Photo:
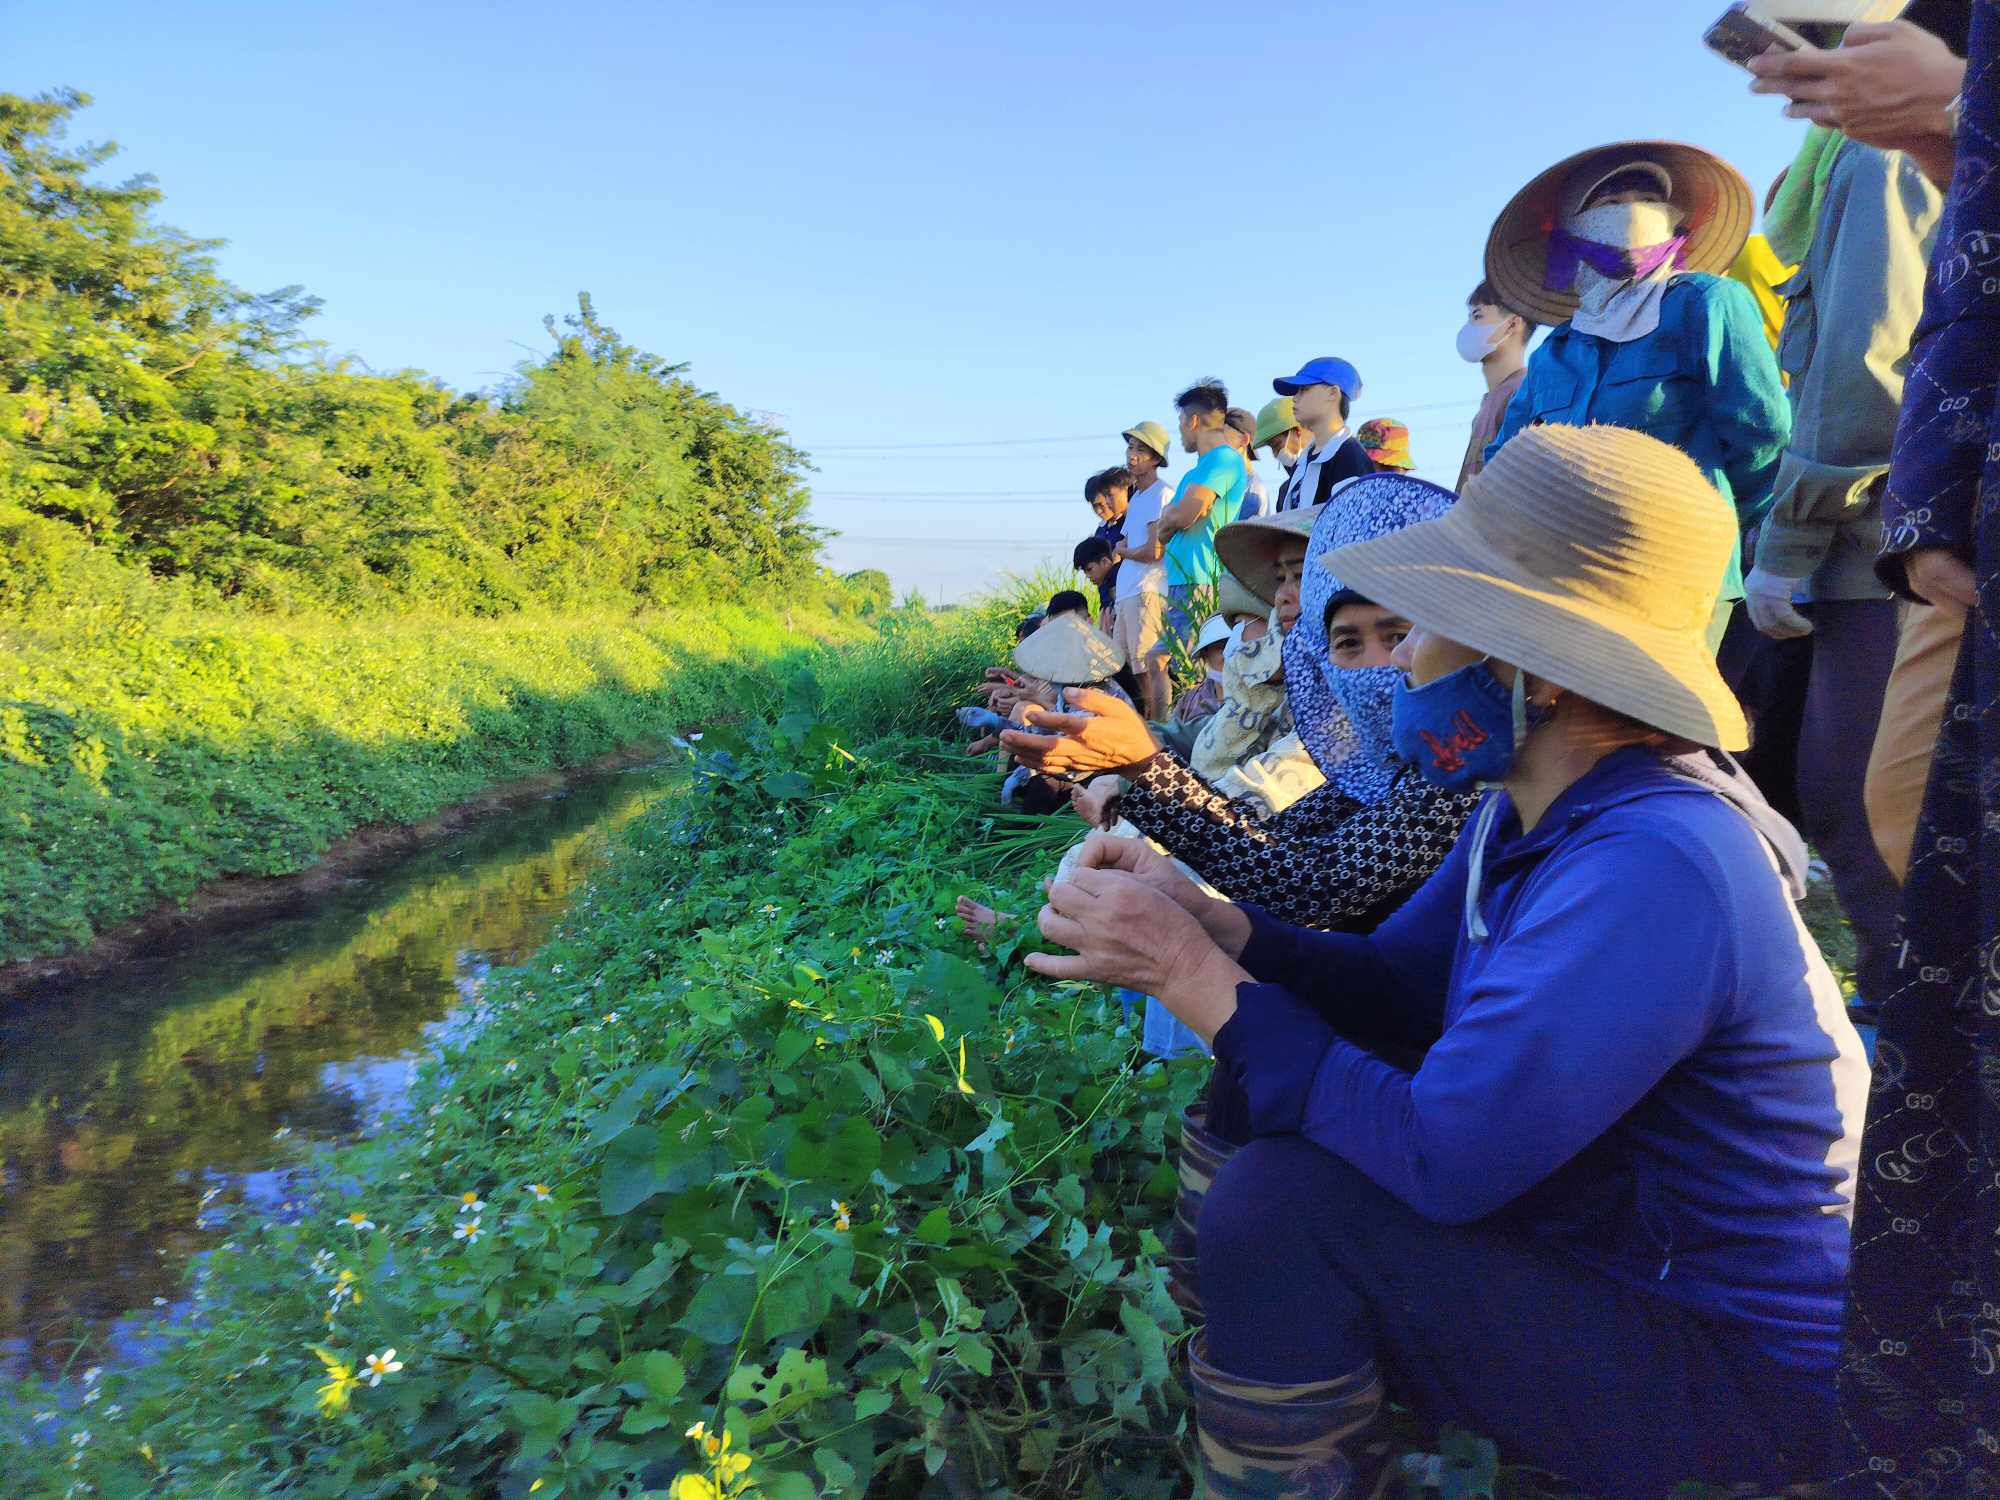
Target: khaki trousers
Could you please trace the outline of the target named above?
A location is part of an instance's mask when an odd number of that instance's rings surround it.
[[[1867,772],[1865,799],[1870,829],[1881,856],[1899,884],[1906,879],[1937,738],[1965,624],[1965,614],[1948,606],[1903,605],[1896,659],[1889,680]]]

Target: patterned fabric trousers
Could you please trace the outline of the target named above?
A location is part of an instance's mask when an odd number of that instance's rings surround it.
[[[1912,353],[1884,508],[1885,550],[1893,554],[1940,546],[1970,562],[1979,600],[1962,637],[1905,884],[1897,984],[1884,1004],[1857,1197],[1841,1408],[1859,1452],[1842,1492],[1873,1497],[2000,1496],[2000,974],[2000,582],[2000,0],[1974,0],[1956,171],[1940,226],[1922,323]]]

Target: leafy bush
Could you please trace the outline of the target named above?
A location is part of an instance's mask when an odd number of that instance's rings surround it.
[[[66,145],[67,126],[87,97],[68,91],[32,98],[0,93],[0,455],[0,611],[18,614],[98,597],[107,562],[134,576],[181,580],[203,595],[266,611],[350,614],[413,609],[483,615],[755,596],[777,584],[809,597],[843,592],[813,565],[818,533],[804,522],[806,460],[777,429],[699,389],[678,366],[625,345],[584,296],[565,321],[543,320],[555,347],[492,394],[456,395],[415,371],[379,375],[332,360],[302,331],[320,303],[293,286],[259,296],[228,284],[214,266],[215,247],[155,221],[162,194],[149,180],[97,181],[116,148]]]

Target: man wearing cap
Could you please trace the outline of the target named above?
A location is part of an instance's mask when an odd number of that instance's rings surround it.
[[[1245,408],[1230,407],[1225,418],[1228,440],[1243,459],[1246,467],[1246,486],[1237,517],[1238,521],[1251,519],[1268,511],[1270,498],[1268,487],[1255,468],[1257,418]]]
[[[1161,474],[1168,462],[1170,442],[1163,424],[1144,420],[1125,430],[1126,465],[1133,487],[1113,557],[1118,563],[1113,637],[1140,683],[1146,717],[1155,721],[1166,717],[1169,693],[1165,636],[1167,572],[1164,562],[1164,539],[1158,534],[1161,512],[1174,493]]]
[[[1438,787],[1494,786],[1438,873],[1372,933],[1311,932],[1203,895],[1144,843],[1095,835],[1039,915],[1041,933],[1073,954],[1030,954],[1036,973],[1143,988],[1206,1040],[1247,1103],[1246,1142],[1217,1162],[1198,1221],[1197,1279],[1207,1322],[1189,1352],[1206,1492],[1358,1500],[1375,1495],[1389,1458],[1390,1404],[1492,1436],[1503,1460],[1561,1475],[1559,1489],[1651,1499],[1691,1481],[1761,1495],[1835,1474],[1848,1457],[1833,1395],[1868,1064],[1833,977],[1799,917],[1806,848],[1726,757],[1748,733],[1705,640],[1713,589],[1736,540],[1736,519],[1687,455],[1628,429],[1544,425],[1522,433],[1441,516],[1327,553],[1325,565],[1351,588],[1409,621],[1392,711],[1392,741]]]
[[[1555,327],[1529,360],[1525,382],[1510,403],[1485,460],[1519,432],[1537,423],[1610,424],[1644,432],[1689,454],[1748,528],[1766,511],[1793,418],[1757,304],[1746,289],[1725,277],[1752,225],[1753,197],[1740,172],[1712,152],[1676,143],[1631,140],[1577,153],[1540,174],[1510,200],[1493,226],[1486,249],[1487,281],[1506,302]],[[1718,646],[1735,602],[1743,597],[1739,550],[1733,548],[1721,575],[1710,634]]]
[[[1259,411],[1250,456],[1254,460],[1258,449],[1268,448],[1271,456],[1277,460],[1289,478],[1310,440],[1310,435],[1297,423],[1293,398],[1276,397]]]
[[[1374,472],[1373,464],[1346,426],[1351,406],[1363,389],[1358,371],[1347,360],[1326,356],[1308,361],[1294,376],[1273,380],[1277,395],[1292,398],[1296,422],[1309,434],[1311,445],[1291,472],[1278,497],[1276,509],[1283,511],[1324,503],[1335,483]]]

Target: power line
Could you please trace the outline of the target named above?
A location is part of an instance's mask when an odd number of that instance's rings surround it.
[[[813,490],[813,500],[1061,500],[1066,504],[1085,504],[1081,491],[1071,494],[1065,490]]]
[[[1013,538],[948,538],[893,536],[868,536],[840,533],[829,538],[829,542],[875,543],[893,545],[919,545],[942,548],[983,548],[1000,546],[1022,548],[1074,548],[1076,540],[1028,540]]]
[[[807,447],[807,451],[817,453],[831,452],[902,451],[1031,446],[1042,444],[1085,442],[1107,442],[1116,435],[1097,432],[1084,435],[966,441],[828,445]]]
[[[931,451],[982,448],[1025,447],[1047,444],[1098,442],[1110,443],[1116,436],[1116,429],[1085,434],[980,440],[962,440],[908,443],[904,442],[816,445],[797,440],[802,448],[809,453],[878,453]],[[1449,401],[1409,405],[1369,401],[1370,409],[1381,409],[1381,415],[1392,416],[1471,408],[1481,405],[1479,397]]]

